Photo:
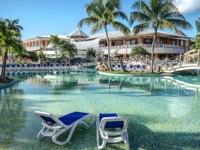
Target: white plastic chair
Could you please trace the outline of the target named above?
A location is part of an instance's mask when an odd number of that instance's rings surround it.
[[[97,143],[98,149],[102,149],[106,146],[106,142],[112,143],[116,143],[124,141],[125,145],[129,148],[129,142],[127,129],[128,127],[128,118],[126,117],[121,117],[116,114],[117,113],[113,113],[111,114],[99,114],[99,117],[98,115],[96,125]],[[99,137],[99,133],[102,139],[102,144],[100,145]]]
[[[83,124],[87,127],[89,127],[93,124],[94,120],[94,116],[92,114],[88,113],[78,112],[74,112],[70,113],[58,118],[56,117],[52,114],[44,112],[36,111],[35,112],[36,116],[43,121],[42,122],[43,127],[39,132],[37,136],[38,139],[40,140],[44,138],[45,137],[51,137],[53,142],[59,145],[63,145],[69,142],[75,129],[78,124]],[[61,142],[57,140],[57,137],[69,129],[71,129],[67,138],[65,141]],[[84,120],[88,118],[91,117],[92,119],[90,124],[89,125],[84,122]]]
[[[30,64],[26,64],[26,70],[31,70],[31,68],[32,68]]]
[[[50,63],[49,66],[49,70],[54,70],[54,63]]]
[[[60,64],[58,63],[56,63],[55,66],[54,66],[56,70],[60,70]]]
[[[136,64],[135,67],[136,65],[135,69],[136,67],[136,71],[140,71],[142,69],[140,65],[141,64]]]
[[[32,68],[33,70],[37,70],[38,68],[37,69],[37,64],[32,64]]]
[[[132,71],[136,69],[135,68],[133,64],[130,64],[128,68],[128,71]]]
[[[65,67],[68,69],[70,68],[70,64],[68,63],[67,62]]]
[[[60,67],[60,68],[64,70],[66,68],[66,64],[64,63],[62,63]]]
[[[8,73],[11,69],[11,68],[10,64],[6,64],[6,70]]]
[[[113,70],[117,70],[117,68],[116,64],[113,63],[112,62],[111,67]]]
[[[80,68],[82,68],[82,62],[80,62],[78,66]]]

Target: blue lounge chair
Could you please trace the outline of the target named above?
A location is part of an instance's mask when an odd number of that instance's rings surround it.
[[[105,147],[106,143],[107,142],[112,143],[116,143],[124,141],[125,144],[128,148],[129,146],[129,142],[127,129],[128,127],[128,118],[126,117],[121,117],[116,114],[116,113],[113,113],[109,114],[99,114],[99,116],[97,118],[96,126],[97,126],[96,130],[97,134],[97,143],[98,149],[102,149]],[[99,137],[99,132],[102,139],[102,143],[100,146]]]
[[[42,122],[43,128],[40,130],[37,136],[38,139],[40,140],[44,138],[45,137],[52,137],[52,141],[57,144],[59,145],[63,145],[69,142],[71,138],[75,128],[78,124],[83,124],[87,127],[89,127],[93,124],[94,120],[94,119],[93,115],[89,113],[77,112],[73,112],[69,114],[67,114],[59,118],[58,118],[53,115],[49,113],[37,111],[35,111],[36,116],[43,121]],[[65,141],[61,142],[57,140],[57,137],[69,129],[71,129],[67,138]],[[93,117],[92,118],[90,125],[87,124],[83,121],[89,117]]]

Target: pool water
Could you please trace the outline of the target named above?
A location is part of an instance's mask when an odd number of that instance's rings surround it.
[[[130,149],[135,150],[141,149],[152,150],[192,150],[200,149],[200,95],[199,93],[200,77],[194,76],[142,76],[140,75],[127,77],[107,76],[98,74],[94,72],[72,72],[63,75],[45,74],[26,76],[13,76],[17,80],[17,84],[8,88],[0,90],[0,149],[23,150],[32,149],[36,150],[43,149],[89,150],[93,150],[97,149],[96,142],[96,127],[95,122],[88,130],[80,125],[76,129],[69,143],[63,146],[59,146],[53,143],[50,138],[46,138],[39,142],[36,137],[38,132],[42,128],[41,121],[35,116],[34,111],[38,110],[52,113],[56,116],[60,116],[74,111],[89,112],[95,115],[95,120],[99,113],[117,113],[121,116],[127,116],[129,120],[128,134],[129,134]],[[114,149],[127,149],[123,142],[118,144],[107,144],[105,149],[109,150]],[[64,134],[61,138],[61,140],[66,138],[68,134]]]

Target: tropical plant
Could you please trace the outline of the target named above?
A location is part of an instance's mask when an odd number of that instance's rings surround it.
[[[75,45],[73,43],[69,43],[67,49],[67,55],[69,58],[70,61],[73,57],[74,59],[74,57],[77,53],[77,49]]]
[[[141,46],[134,46],[134,49],[133,47],[131,54],[130,52],[130,56],[134,56],[133,57],[137,55],[138,56],[142,56],[149,55],[149,52]]]
[[[110,70],[111,70],[110,53],[110,45],[109,47],[110,41],[108,36],[108,32],[107,27],[109,25],[113,26],[116,30],[120,30],[121,31],[125,34],[128,35],[130,32],[129,28],[127,27],[123,24],[115,20],[118,18],[124,19],[128,21],[128,19],[124,12],[121,11],[121,4],[120,0],[93,0],[93,1],[85,6],[85,10],[88,16],[85,18],[79,21],[78,26],[81,27],[85,24],[89,26],[93,25],[93,27],[91,29],[91,33],[93,34],[98,32],[99,30],[104,29],[105,29],[107,39],[108,53],[108,65]]]
[[[56,56],[56,60],[55,60],[57,63],[57,51],[60,44],[60,37],[59,39],[58,35],[50,35],[50,38],[48,42],[53,44],[53,46],[55,50]]]
[[[195,49],[195,50],[200,49],[200,31],[195,37],[192,43],[191,42],[190,50]]]
[[[92,48],[88,48],[87,51],[87,56],[90,61],[91,57],[93,57],[95,59],[95,58],[97,55],[96,56],[96,51]],[[94,60],[94,61],[95,61],[95,60]]]
[[[46,58],[44,53],[42,52],[44,51],[40,51],[38,54],[38,56],[40,59],[40,61],[42,61]]]
[[[23,30],[23,27],[20,25],[18,25],[19,21],[19,19],[12,20],[6,19],[5,20],[5,21],[7,24],[9,30],[13,30],[20,33],[21,30]]]
[[[149,4],[147,4],[142,0],[138,0],[132,5],[132,9],[136,10],[130,13],[130,19],[129,21],[132,26],[135,21],[137,21],[141,24],[136,25],[133,29],[133,33],[136,34],[147,29],[152,28],[154,31],[154,35],[152,44],[151,59],[151,73],[153,72],[154,56],[154,48],[155,40],[157,36],[157,33],[158,29],[163,30],[163,29],[176,30],[179,28],[186,29],[190,29],[192,28],[191,24],[186,21],[184,17],[179,11],[177,7],[175,6],[171,0],[149,0]]]
[[[59,42],[59,50],[62,56],[62,58],[67,57],[69,57],[69,63],[71,59],[74,58],[75,54],[77,54],[77,50],[76,46],[72,43],[62,40]]]
[[[14,31],[20,33],[21,30],[23,30],[23,28],[20,24],[19,26],[19,19],[9,20],[10,19],[5,19],[5,21],[7,25],[9,30],[13,30]],[[11,60],[10,54],[12,54],[12,63],[13,61],[13,55],[15,52],[15,48],[11,47],[8,48],[9,57],[9,61],[11,61],[10,58]],[[19,50],[20,49],[16,50],[19,51]]]
[[[33,61],[37,61],[38,59],[37,53],[35,52],[27,52],[27,58],[32,60]]]
[[[58,36],[59,35],[50,35],[50,38],[48,42],[53,44],[54,48],[57,48],[59,46],[60,40]]]
[[[197,18],[199,19],[195,21],[196,28],[197,32],[200,32],[200,17]]]
[[[0,78],[1,81],[5,81],[6,79],[5,73],[6,69],[6,63],[7,55],[9,47],[11,47],[19,49],[23,49],[22,42],[20,39],[21,36],[20,33],[13,30],[10,30],[6,24],[5,22],[2,26],[1,24],[0,33],[0,47],[3,48],[4,52],[4,56],[3,60],[2,69],[1,73]]]

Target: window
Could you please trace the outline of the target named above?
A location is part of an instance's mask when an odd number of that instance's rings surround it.
[[[152,38],[144,38],[143,40],[143,44],[152,44],[153,40]]]

